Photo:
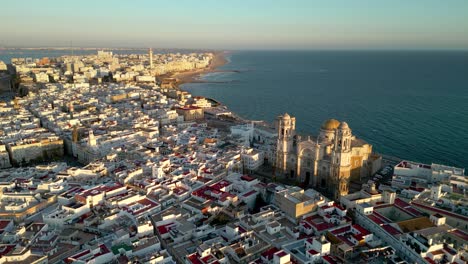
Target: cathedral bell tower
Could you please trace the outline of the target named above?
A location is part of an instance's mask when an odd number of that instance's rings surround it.
[[[289,156],[293,149],[293,144],[295,132],[295,117],[291,117],[286,112],[285,114],[276,118],[275,125],[278,133],[277,146],[276,164],[275,166],[277,171],[276,172],[284,175],[292,172],[293,175],[289,175],[292,177],[294,176],[294,171],[288,171],[288,168],[295,168],[294,164],[288,164],[288,160]]]
[[[333,183],[330,190],[334,195],[336,199],[344,195],[348,194],[349,188],[349,183],[351,172],[351,147],[352,135],[351,130],[346,122],[342,122],[336,130],[335,133],[334,144],[334,148],[332,154],[331,178]]]

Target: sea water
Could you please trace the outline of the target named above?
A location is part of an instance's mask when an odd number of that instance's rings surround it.
[[[228,55],[229,63],[219,68],[226,71],[207,74],[201,78],[215,83],[193,83],[185,84],[181,87],[194,94],[213,98],[220,101],[241,116],[247,119],[273,121],[275,117],[286,112],[296,117],[297,130],[316,135],[321,125],[326,119],[334,118],[348,123],[354,134],[372,144],[375,151],[405,159],[428,163],[438,163],[460,167],[468,168],[468,52],[462,51],[238,51]]]

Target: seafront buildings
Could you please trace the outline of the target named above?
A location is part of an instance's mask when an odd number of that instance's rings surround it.
[[[20,96],[0,103],[0,249],[0,263],[308,263],[466,263],[468,234],[467,178],[463,169],[440,165],[401,161],[391,164],[372,151],[372,146],[354,135],[346,122],[329,119],[322,124],[317,137],[300,135],[295,129],[295,118],[285,114],[278,117],[275,126],[263,122],[239,120],[227,109],[208,98],[198,97],[174,88],[173,80],[161,74],[206,68],[214,57],[213,53],[171,54],[154,54],[150,50],[148,55],[116,55],[108,51],[101,51],[96,55],[38,59],[13,59],[12,64],[19,81],[17,91]]]

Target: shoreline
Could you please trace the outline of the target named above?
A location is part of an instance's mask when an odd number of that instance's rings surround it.
[[[186,83],[229,83],[229,81],[209,81],[201,80],[200,78],[202,75],[216,72],[241,72],[238,70],[219,70],[218,68],[225,65],[230,62],[226,59],[226,55],[230,53],[229,51],[221,51],[217,52],[214,52],[213,58],[208,67],[202,69],[177,73],[173,73],[167,77],[176,79],[174,83],[176,89],[184,91],[180,86]],[[236,113],[231,111],[231,115],[235,123],[246,123],[254,121],[243,118]],[[220,105],[228,109],[222,102],[216,100]]]
[[[189,83],[204,83],[209,81],[200,80],[200,75],[216,72],[223,72],[222,70],[218,70],[219,67],[223,66],[229,62],[226,58],[227,51],[219,51],[213,53],[213,57],[208,67],[206,68],[190,71],[173,73],[168,76],[168,78],[174,78],[176,81],[173,83],[178,90],[182,84]]]

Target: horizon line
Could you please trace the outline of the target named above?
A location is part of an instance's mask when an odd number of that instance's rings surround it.
[[[154,47],[150,46],[146,47],[80,47],[54,46],[38,46],[34,47],[14,46],[4,47],[0,46],[0,50],[48,50],[46,49],[55,50],[146,50],[150,48],[154,50],[182,50],[205,51],[231,52],[240,51],[456,51],[460,52],[464,51],[468,51],[468,47],[466,48],[414,48],[405,47],[397,48],[379,48],[375,47],[363,48],[240,48],[234,49],[212,48],[180,48],[158,47]]]

